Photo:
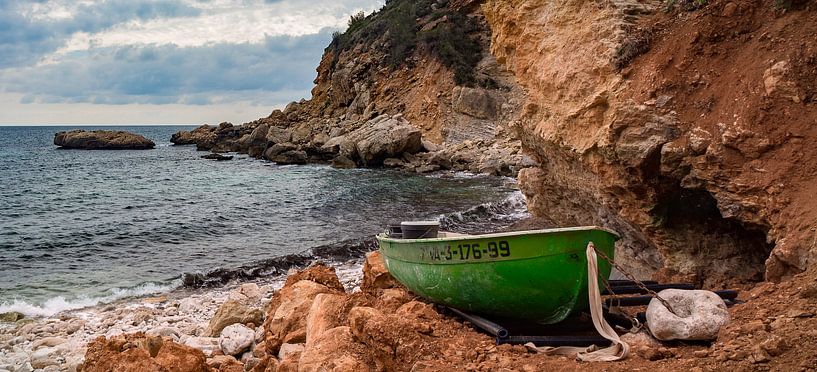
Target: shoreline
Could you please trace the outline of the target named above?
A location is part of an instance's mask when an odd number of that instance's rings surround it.
[[[209,287],[193,288],[180,287],[164,293],[122,298],[109,303],[104,303],[76,309],[61,311],[49,316],[27,317],[14,323],[0,323],[0,371],[23,371],[41,368],[58,371],[75,371],[84,359],[86,345],[100,336],[110,337],[140,332],[168,336],[176,341],[202,336],[219,307],[228,300],[239,296],[242,288],[252,287],[258,292],[253,304],[258,309],[265,310],[274,292],[283,286],[289,274],[297,270],[294,266],[286,274],[249,281],[232,281],[220,287]],[[315,257],[310,264],[323,263],[335,269],[346,291],[351,292],[358,290],[362,279],[360,273],[363,266],[363,258],[359,257],[340,262],[324,262]]]

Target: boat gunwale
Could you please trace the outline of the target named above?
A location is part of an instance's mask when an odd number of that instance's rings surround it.
[[[385,235],[385,233],[377,234],[376,237],[379,241],[402,244],[421,243],[430,243],[469,240],[491,238],[499,238],[523,235],[533,235],[569,232],[576,232],[598,230],[612,234],[617,241],[621,238],[619,234],[609,229],[597,226],[581,226],[577,227],[573,227],[544,229],[506,232],[474,235],[469,235],[446,237],[415,239],[408,239],[390,238]]]

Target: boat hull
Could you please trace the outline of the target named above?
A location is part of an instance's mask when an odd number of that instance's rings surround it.
[[[383,235],[377,236],[386,266],[393,276],[416,294],[433,302],[473,313],[530,320],[545,324],[560,322],[572,313],[588,308],[586,245],[592,241],[597,248],[612,258],[617,235],[607,230],[594,227],[582,227],[429,239],[391,239]],[[599,257],[599,278],[608,279],[611,269],[609,263]]]

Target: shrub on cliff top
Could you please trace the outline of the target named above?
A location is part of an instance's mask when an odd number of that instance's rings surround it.
[[[431,54],[447,67],[454,71],[456,84],[473,86],[476,82],[484,86],[491,86],[490,82],[478,82],[474,73],[476,65],[481,58],[481,46],[469,34],[476,31],[476,27],[464,15],[444,8],[447,2],[428,0],[413,1],[405,0],[389,0],[380,10],[366,17],[362,12],[352,16],[348,22],[349,28],[343,33],[335,33],[329,47],[334,53],[333,67],[342,51],[351,49],[358,44],[371,45],[380,40],[385,41],[388,65],[395,67],[405,64],[407,59],[420,43],[426,44]],[[417,20],[437,21],[442,18],[446,18],[431,30],[421,31]]]

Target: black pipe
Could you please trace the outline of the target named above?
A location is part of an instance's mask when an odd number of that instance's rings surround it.
[[[612,287],[621,286],[629,286],[636,285],[634,281],[628,280],[608,280],[608,284]],[[648,285],[652,285],[657,284],[659,283],[657,281],[645,280],[646,281],[642,281],[641,280],[642,284]]]
[[[497,338],[497,344],[524,344],[531,342],[538,346],[551,346],[555,347],[562,346],[578,346],[601,345],[609,345],[610,341],[600,336],[510,336],[501,339]]]
[[[649,284],[644,286],[653,291],[658,292],[665,289],[674,289],[691,290],[696,288],[693,284],[685,283],[673,283],[671,284]],[[648,292],[642,289],[640,286],[634,285],[630,286],[628,285],[626,286],[617,286],[611,289],[616,293],[613,294],[647,294]],[[606,290],[600,294],[604,295],[609,295],[610,293]]]
[[[508,331],[501,326],[491,321],[476,315],[466,313],[454,308],[448,307],[448,309],[456,314],[462,318],[467,320],[476,326],[493,335],[498,339],[503,339],[508,337]]]
[[[648,305],[653,297],[648,295],[644,296],[635,296],[615,298],[609,298],[605,300],[605,305],[609,307],[612,306],[641,306]],[[724,290],[720,291],[714,291],[718,296],[725,300],[734,300],[738,295],[738,291],[734,290]]]

